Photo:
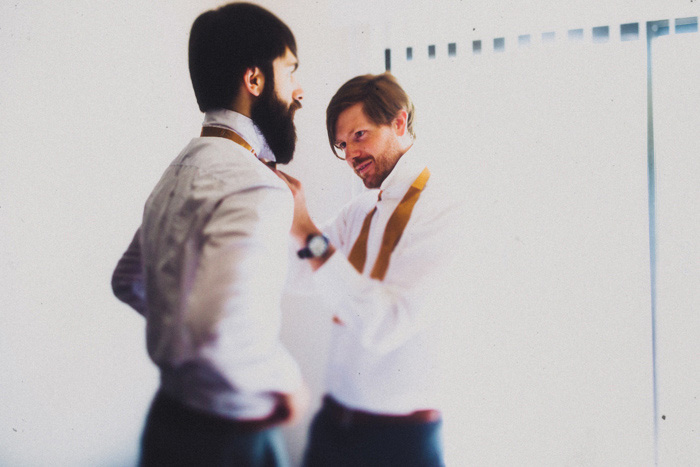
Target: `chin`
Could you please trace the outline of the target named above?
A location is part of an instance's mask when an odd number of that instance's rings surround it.
[[[372,181],[370,180],[363,180],[363,183],[366,188],[370,189],[379,188],[381,185],[381,183],[372,183]]]

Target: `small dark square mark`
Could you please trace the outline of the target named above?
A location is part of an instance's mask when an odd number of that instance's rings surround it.
[[[687,33],[698,32],[698,21],[697,17],[691,17],[689,18],[679,18],[675,20],[675,33]]]
[[[495,38],[493,41],[494,51],[499,52],[504,50],[505,48],[505,38]]]
[[[599,27],[593,27],[592,32],[593,42],[607,42],[609,39],[609,26],[601,26]]]
[[[554,32],[543,32],[541,36],[543,44],[544,43],[550,43],[555,42],[556,38],[556,33]]]
[[[570,40],[574,41],[578,41],[583,40],[584,36],[584,30],[580,28],[576,29],[568,30],[567,34],[569,39]]]
[[[626,24],[621,24],[620,29],[621,40],[624,41],[637,40],[639,36],[639,27],[638,23],[630,23]]]

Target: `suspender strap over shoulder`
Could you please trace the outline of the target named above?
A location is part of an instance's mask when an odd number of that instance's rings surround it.
[[[384,280],[389,264],[391,255],[399,241],[410,218],[413,209],[430,176],[430,172],[426,166],[416,179],[392,214],[386,226],[377,258],[371,272],[370,277],[380,280]],[[352,265],[361,273],[365,267],[368,235],[372,218],[377,208],[369,212],[363,223],[362,229],[348,257]]]
[[[235,132],[231,130],[224,128],[208,126],[204,126],[202,129],[201,134],[202,137],[220,137],[228,139],[238,144],[255,155],[256,153],[254,149],[250,145],[247,141]]]

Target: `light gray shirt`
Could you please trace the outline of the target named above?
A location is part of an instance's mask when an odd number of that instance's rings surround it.
[[[243,419],[265,417],[274,407],[276,393],[291,393],[302,384],[298,366],[279,340],[281,317],[280,305],[287,267],[288,236],[293,214],[293,199],[290,191],[283,181],[250,152],[231,140],[218,137],[197,137],[192,140],[166,170],[146,203],[141,228],[124,259],[133,263],[137,257],[143,265],[130,271],[118,265],[115,274],[124,293],[115,286],[115,294],[147,317],[147,346],[150,357],[160,367],[162,390],[189,406],[230,418]],[[250,119],[227,109],[205,114],[205,124],[234,130],[248,142],[258,154],[269,154],[269,149]],[[138,303],[139,289],[144,303]]]

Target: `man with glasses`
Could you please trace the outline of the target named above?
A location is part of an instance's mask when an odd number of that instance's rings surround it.
[[[332,151],[344,160],[369,190],[350,202],[327,227],[320,229],[312,222],[307,210],[301,182],[281,172],[295,196],[295,216],[291,234],[300,245],[299,256],[309,263],[318,290],[334,312],[332,337],[323,405],[313,421],[305,461],[306,466],[443,466],[441,438],[442,373],[444,326],[451,318],[435,299],[457,249],[459,202],[441,175],[431,173],[427,163],[430,150],[415,141],[413,103],[391,74],[359,76],[342,85],[327,107],[327,132]]]

